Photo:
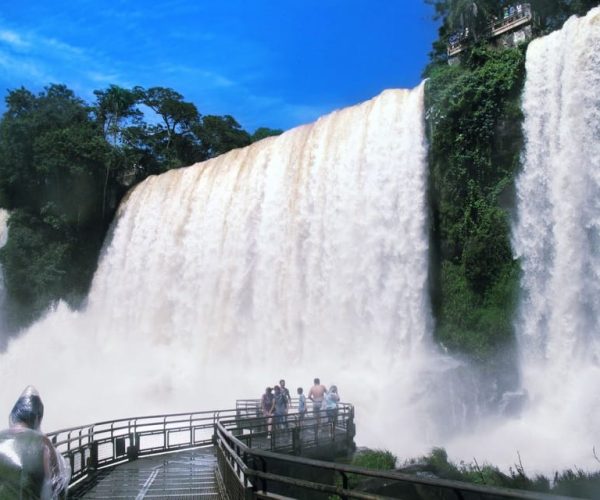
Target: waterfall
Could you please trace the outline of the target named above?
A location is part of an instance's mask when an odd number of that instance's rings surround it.
[[[523,384],[538,415],[545,418],[545,426],[573,445],[581,446],[590,460],[592,446],[598,446],[599,423],[595,416],[600,408],[600,398],[596,391],[600,381],[600,8],[594,8],[585,18],[571,18],[562,29],[532,43],[527,54],[527,77],[523,97],[525,148],[523,155],[523,170],[517,182],[518,202],[518,221],[514,230],[514,249],[522,264],[522,300],[517,328],[521,345]]]
[[[517,218],[513,230],[513,249],[522,266],[521,299],[516,325],[520,354],[521,380],[527,401],[518,418],[502,418],[480,425],[476,432],[449,446],[450,453],[468,458],[477,455],[505,467],[522,463],[528,473],[542,472],[552,475],[555,470],[577,467],[598,470],[592,447],[599,448],[600,374],[600,8],[594,8],[585,18],[570,18],[561,30],[533,41],[528,48],[526,60],[526,79],[523,98],[525,148],[522,154],[522,170],[517,180]]]
[[[6,345],[8,335],[7,314],[6,307],[7,309],[7,297],[3,270],[1,265],[0,268],[0,353]],[[8,235],[8,220],[10,213],[6,210],[0,208],[0,249],[6,244]]]
[[[429,415],[435,390],[435,372],[442,369],[433,359],[428,291],[428,257],[425,148],[422,85],[413,90],[390,90],[365,103],[332,113],[313,123],[196,165],[149,178],[130,192],[120,207],[96,271],[85,312],[72,312],[62,305],[12,343],[0,362],[0,400],[6,409],[25,384],[35,384],[47,402],[47,426],[52,427],[136,414],[230,407],[237,398],[260,397],[265,387],[285,377],[293,395],[299,385],[307,391],[316,376],[326,385],[337,384],[343,399],[356,404],[360,437],[381,447],[390,442],[389,427],[411,429],[393,438],[410,452],[409,443],[424,452],[437,431]]]

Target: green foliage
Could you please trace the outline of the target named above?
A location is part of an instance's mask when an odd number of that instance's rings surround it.
[[[3,265],[11,310],[10,327],[17,328],[31,321],[51,304],[62,298],[76,306],[87,292],[103,240],[112,216],[127,188],[148,176],[206,159],[252,143],[252,137],[230,116],[201,116],[194,104],[184,100],[182,95],[172,89],[160,87],[126,89],[115,85],[94,92],[97,101],[90,107],[64,85],[51,85],[37,95],[23,88],[9,91],[6,97],[7,109],[0,123],[0,207],[11,210],[8,243],[0,252],[0,261]],[[151,110],[155,115],[148,124],[142,109]],[[269,135],[279,132],[264,128],[261,133]]]
[[[90,228],[78,228],[68,224],[65,220],[49,214],[37,215],[21,209],[15,209],[11,214],[9,225],[9,237],[6,244],[0,251],[0,258],[2,262],[7,290],[10,292],[10,302],[12,306],[9,312],[8,324],[15,327],[33,320],[47,308],[49,304],[61,298],[75,304],[79,302],[89,285],[101,243],[101,234]]]
[[[496,354],[513,343],[511,319],[513,315],[519,275],[517,265],[512,259],[508,213],[513,205],[514,176],[519,166],[519,156],[522,144],[520,94],[524,79],[524,47],[500,51],[487,47],[485,41],[473,44],[463,55],[461,65],[451,66],[446,64],[446,40],[452,32],[468,28],[475,40],[494,15],[499,15],[503,8],[515,3],[508,0],[425,0],[434,8],[434,18],[441,21],[438,39],[434,43],[431,61],[424,74],[429,78],[427,89],[427,115],[430,137],[430,195],[433,224],[432,236],[433,258],[432,300],[437,321],[436,336],[451,351],[464,352],[492,367]],[[532,8],[541,18],[544,31],[556,29],[572,14],[584,15],[590,8],[600,4],[599,0],[531,0]]]
[[[458,465],[450,461],[444,448],[434,448],[429,455],[408,461],[407,465],[419,464],[421,468],[425,469],[440,478],[461,481],[483,485],[532,491],[583,498],[597,498],[600,491],[600,472],[588,473],[580,469],[568,470],[555,474],[552,484],[549,479],[542,475],[536,475],[532,478],[527,475],[519,457],[517,464],[510,468],[507,474],[502,472],[495,466],[488,464],[478,464],[476,460],[471,463],[460,462]]]
[[[468,28],[474,41],[480,40],[485,31],[486,27],[495,16],[500,17],[503,8],[518,3],[513,0],[424,0],[433,7],[433,20],[441,21],[438,34],[438,39],[433,42],[433,49],[429,56],[434,64],[435,63],[447,60],[446,49],[448,37],[453,33]],[[547,33],[561,27],[565,20],[572,15],[584,15],[592,8],[600,4],[600,0],[528,0],[536,14],[536,18],[540,20],[542,33]]]
[[[439,65],[430,68],[427,98],[427,112],[431,142],[430,161],[431,202],[433,211],[433,245],[436,250],[439,267],[434,275],[434,306],[437,318],[437,337],[449,350],[465,352],[482,361],[491,358],[498,349],[511,343],[512,329],[510,322],[519,275],[510,248],[510,228],[506,206],[510,206],[515,173],[518,167],[521,143],[519,95],[524,77],[524,54],[522,49],[495,51],[484,46],[475,46],[462,66]]]
[[[249,134],[243,130],[237,121],[231,115],[221,116],[208,115],[203,118],[201,126],[197,129],[197,133],[202,143],[203,153],[206,158],[212,158],[230,150],[246,146],[251,143],[251,138]]]
[[[521,464],[509,469],[509,474],[502,473],[497,467],[485,463],[481,465],[475,461],[471,463],[460,462],[458,465],[450,461],[444,448],[434,448],[429,455],[407,462],[411,464],[419,464],[440,478],[467,482],[481,485],[511,488],[524,490],[549,492],[549,481],[541,476],[536,476],[533,480],[527,477]]]
[[[357,452],[352,459],[351,464],[360,467],[379,470],[392,470],[395,468],[397,457],[387,450],[375,450],[367,449]]]
[[[397,457],[387,450],[371,449],[361,449],[353,455],[350,461],[350,465],[377,470],[394,470],[396,466]],[[365,477],[350,473],[348,476],[348,485],[349,489],[355,489]],[[337,478],[336,486],[342,487],[341,478]],[[339,496],[331,496],[330,499],[333,500],[339,499]]]
[[[575,468],[564,471],[560,473],[557,472],[554,477],[554,485],[551,492],[557,495],[585,498],[600,498],[600,472],[588,473],[580,469]]]
[[[251,142],[253,143],[268,137],[277,136],[283,133],[283,130],[279,129],[272,129],[265,127],[260,127],[255,130],[254,134],[252,134],[251,138]]]

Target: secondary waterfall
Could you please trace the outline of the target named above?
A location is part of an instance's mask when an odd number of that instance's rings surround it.
[[[337,384],[344,400],[356,403],[361,441],[382,446],[390,443],[389,426],[412,430],[394,438],[407,451],[425,451],[437,431],[430,415],[436,400],[435,372],[441,370],[430,344],[431,320],[427,287],[428,257],[423,85],[411,91],[387,91],[371,101],[329,115],[314,123],[200,164],[147,179],[130,193],[120,208],[94,279],[86,311],[77,314],[61,306],[12,344],[1,360],[1,401],[6,409],[26,383],[35,384],[47,400],[47,427],[136,414],[232,406],[236,398],[259,397],[266,387],[285,377],[293,395],[299,385],[307,391],[316,376],[326,385]]]
[[[600,8],[594,8],[583,18],[570,18],[561,30],[534,41],[528,47],[526,66],[527,74],[523,97],[525,147],[522,157],[523,169],[517,180],[517,220],[514,227],[513,247],[522,267],[522,296],[516,327],[519,342],[522,385],[528,400],[519,418],[491,422],[473,435],[450,447],[451,452],[467,457],[479,453],[494,463],[506,466],[522,462],[527,472],[541,471],[552,474],[554,470],[577,467],[597,469],[592,447],[600,448],[600,422],[597,417],[600,407],[600,228]]]
[[[515,229],[514,248],[522,263],[523,275],[522,282],[523,296],[518,327],[522,350],[522,368],[523,384],[547,429],[552,429],[568,447],[582,446],[590,459],[593,446],[599,447],[600,423],[596,417],[600,407],[600,396],[596,390],[600,385],[600,8],[595,8],[585,18],[569,20],[561,30],[530,44],[527,56],[527,78],[523,99],[526,146],[523,156],[523,171],[518,180],[518,222]]]
[[[1,265],[0,268],[0,351],[4,348],[7,341],[8,331],[7,325],[6,308],[7,296],[5,284],[4,273]],[[8,229],[7,223],[10,214],[7,210],[0,209],[0,249],[7,243]]]

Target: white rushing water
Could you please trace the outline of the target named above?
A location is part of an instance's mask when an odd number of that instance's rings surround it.
[[[595,8],[585,18],[571,18],[561,30],[532,42],[528,48],[526,67],[527,74],[523,97],[525,147],[522,160],[523,168],[517,180],[517,221],[514,228],[513,247],[522,267],[522,297],[516,326],[521,356],[520,360],[522,384],[527,396],[527,402],[520,417],[493,423],[449,448],[457,454],[468,457],[480,450],[489,461],[506,466],[518,463],[518,451],[527,472],[550,472],[575,466],[597,470],[598,464],[593,455],[593,448],[600,450],[600,342],[600,8]]]
[[[585,18],[568,20],[562,30],[531,44],[527,56],[527,79],[523,100],[526,145],[523,171],[518,181],[518,223],[515,229],[514,247],[523,269],[523,299],[518,326],[522,350],[522,368],[523,384],[545,427],[553,430],[557,438],[568,443],[565,457],[573,463],[579,457],[569,457],[569,448],[581,446],[590,464],[592,447],[600,447],[600,422],[596,417],[600,409],[600,240],[600,8],[595,8]]]
[[[434,442],[438,430],[428,414],[435,413],[436,374],[445,366],[430,344],[431,321],[427,285],[428,254],[423,89],[422,85],[411,91],[391,90],[366,103],[331,114],[314,123],[197,165],[149,178],[131,192],[121,206],[93,282],[86,311],[75,314],[62,305],[10,345],[8,353],[0,358],[0,403],[6,412],[25,384],[35,384],[47,402],[47,428],[130,415],[232,406],[236,398],[260,397],[265,387],[285,377],[293,394],[299,385],[307,391],[316,376],[326,385],[337,383],[343,399],[357,404],[360,443],[421,452]],[[411,429],[392,437],[387,435],[391,426]]]
[[[61,305],[11,343],[0,361],[0,418],[28,383],[37,386],[46,403],[46,430],[124,416],[232,406],[236,398],[259,397],[266,387],[285,377],[293,394],[299,385],[307,391],[316,375],[327,385],[338,384],[342,398],[357,405],[358,444],[388,448],[405,459],[445,444],[452,459],[487,461],[506,468],[521,460],[528,473],[596,465],[591,448],[600,448],[600,392],[600,126],[600,11],[597,7],[584,18],[569,20],[562,30],[533,42],[528,49],[526,84],[523,97],[525,144],[522,172],[517,180],[518,218],[514,228],[514,250],[523,267],[522,298],[517,325],[520,346],[522,383],[528,397],[520,415],[476,418],[478,409],[464,397],[479,390],[467,367],[438,354],[432,342],[428,286],[428,253],[423,89],[387,91],[371,101],[324,116],[319,121],[197,165],[153,177],[136,187],[122,203],[96,272],[86,309],[76,313]],[[463,421],[469,432],[451,435]]]
[[[4,347],[8,337],[7,319],[6,314],[7,304],[7,296],[4,275],[4,273],[1,265],[0,268],[0,352]],[[6,210],[0,208],[0,249],[7,243],[8,231],[8,221],[10,213]]]

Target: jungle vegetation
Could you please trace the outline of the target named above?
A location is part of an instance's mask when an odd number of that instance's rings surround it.
[[[126,89],[115,85],[94,92],[96,100],[88,104],[65,85],[52,84],[36,94],[25,88],[11,89],[6,96],[6,111],[0,121],[0,207],[10,210],[8,242],[0,251],[0,261],[3,267],[8,298],[8,327],[14,330],[34,320],[53,303],[62,299],[76,308],[86,295],[107,230],[121,199],[128,189],[148,176],[211,158],[233,149],[248,145],[256,140],[283,132],[263,127],[251,134],[244,130],[232,116],[201,115],[196,106],[173,89],[160,87]]]
[[[38,94],[21,87],[6,92],[6,111],[0,121],[0,207],[10,210],[8,242],[0,251],[9,303],[9,328],[15,330],[33,321],[52,304],[62,300],[77,308],[86,296],[104,238],[118,205],[127,190],[148,176],[204,160],[282,131],[262,127],[250,134],[231,116],[202,115],[196,106],[170,87],[126,88],[114,85],[95,91],[95,100],[87,103],[65,85],[51,84]],[[490,49],[481,36],[466,53],[460,66],[448,66],[445,54],[447,35],[467,25],[479,34],[491,17],[510,2],[499,0],[426,0],[440,24],[439,37],[434,44],[425,76],[429,78],[427,100],[430,147],[430,199],[432,219],[432,294],[438,340],[448,349],[487,363],[514,341],[511,322],[518,285],[518,264],[512,260],[509,237],[512,192],[522,143],[519,98],[524,78],[524,47],[501,51]],[[531,0],[543,19],[543,32],[558,28],[570,13],[584,14],[598,0]]]
[[[511,372],[511,350],[515,341],[512,324],[519,286],[519,266],[512,256],[510,241],[511,214],[514,207],[515,177],[519,170],[522,142],[520,98],[525,76],[525,45],[503,50],[490,47],[482,33],[492,18],[514,2],[495,0],[428,0],[440,22],[439,38],[435,43],[424,76],[428,77],[426,100],[429,139],[432,270],[431,293],[438,341],[451,352],[464,354],[495,373]],[[559,28],[569,15],[585,13],[600,2],[583,0],[532,0],[532,7],[540,16],[540,34]],[[462,53],[460,64],[449,65],[446,54],[447,35],[466,27],[474,34],[468,49]]]

